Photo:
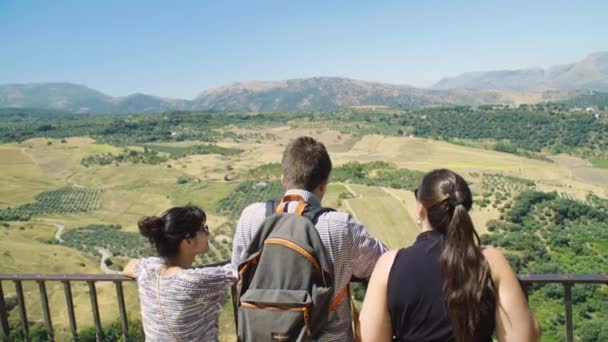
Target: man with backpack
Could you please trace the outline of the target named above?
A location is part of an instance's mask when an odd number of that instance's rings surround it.
[[[239,269],[240,279],[237,285],[238,333],[239,341],[354,341],[353,334],[349,285],[351,278],[368,279],[371,274],[377,260],[387,249],[383,243],[371,236],[362,225],[345,212],[339,212],[321,206],[321,201],[327,189],[332,163],[324,145],[311,137],[299,137],[288,144],[283,154],[281,181],[287,192],[281,201],[272,201],[250,204],[242,213],[237,226],[233,242],[232,264]]]

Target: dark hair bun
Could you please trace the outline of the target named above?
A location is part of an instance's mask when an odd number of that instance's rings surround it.
[[[145,237],[151,240],[158,240],[163,234],[163,228],[165,223],[163,219],[159,217],[153,216],[144,217],[139,220],[138,225],[140,233]]]

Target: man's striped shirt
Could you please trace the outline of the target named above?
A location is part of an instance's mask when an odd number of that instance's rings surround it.
[[[325,250],[333,265],[328,265],[333,272],[335,289],[334,296],[349,284],[352,277],[361,278],[369,278],[378,259],[387,249],[383,243],[372,237],[360,223],[356,221],[348,213],[335,211],[323,213],[319,218],[316,226]],[[235,268],[242,262],[245,253],[250,242],[262,224],[266,216],[266,204],[262,202],[253,204],[244,209],[238,222],[233,243],[232,263]],[[328,324],[319,341],[353,341],[352,336],[350,298],[345,298],[336,309],[329,313]],[[321,207],[321,201],[313,193],[303,190],[292,189],[287,191],[286,195],[299,195],[312,207]],[[288,206],[288,212],[294,212],[298,202],[290,202]]]

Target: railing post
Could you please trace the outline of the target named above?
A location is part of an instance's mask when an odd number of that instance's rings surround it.
[[[0,280],[0,339],[4,342],[9,341],[9,336],[10,330],[9,332],[8,315],[6,305],[4,298],[4,294],[2,286],[2,282]]]
[[[99,310],[97,299],[97,295],[94,281],[87,281],[89,288],[89,292],[92,309],[94,322],[96,331],[96,339],[97,341],[101,340],[103,336],[103,332],[100,319]]]
[[[45,284],[44,280],[39,280],[41,281],[37,281],[39,288],[40,292],[43,315],[48,335],[50,342],[54,341],[54,336],[52,322],[50,313],[47,293]]]
[[[529,285],[525,284],[521,282],[520,283],[520,287],[521,287],[525,297],[527,302],[529,302]]]
[[[119,306],[119,310],[122,327],[122,335],[124,341],[128,341],[128,323],[125,305],[124,294],[121,280],[113,282],[115,283],[117,298]]]
[[[571,292],[572,284],[564,283],[565,295],[565,302],[566,320],[566,324],[567,342],[574,342],[573,336],[573,332],[572,309],[572,297]]]
[[[78,341],[77,326],[75,316],[73,301],[72,293],[70,283],[69,281],[63,281],[64,292],[65,296],[68,313],[68,317],[72,336],[72,341],[76,342]]]
[[[23,291],[22,284],[20,280],[15,280],[14,283],[17,296],[20,316],[21,321],[22,325],[22,336],[25,341],[30,341],[29,332],[29,327],[27,317],[27,313],[25,304]]]

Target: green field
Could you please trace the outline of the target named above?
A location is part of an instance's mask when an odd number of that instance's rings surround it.
[[[355,198],[351,199],[345,200],[352,209],[354,216],[364,224],[373,235],[383,241],[391,248],[398,248],[409,246],[415,239],[419,233],[419,229],[414,218],[410,215],[402,202],[389,194],[384,190],[379,188],[356,185],[348,185],[355,194]]]
[[[605,169],[608,169],[608,159],[603,159],[593,158],[595,159],[591,159],[591,164],[592,162],[593,167]]]
[[[324,127],[301,124],[297,127],[235,128],[234,134],[240,137],[238,141],[214,135],[217,140],[211,149],[208,141],[192,139],[184,142],[157,142],[151,147],[176,158],[155,164],[127,163],[82,166],[83,158],[110,153],[118,156],[124,148],[96,142],[89,138],[68,138],[64,144],[57,139],[38,138],[0,145],[0,211],[29,209],[29,221],[8,221],[8,227],[0,227],[0,272],[81,273],[101,273],[95,242],[111,249],[117,255],[112,260],[120,263],[146,249],[145,242],[137,237],[137,220],[143,216],[159,214],[171,206],[194,204],[205,208],[212,234],[212,252],[198,261],[205,263],[218,261],[229,257],[234,226],[242,208],[251,202],[280,197],[283,191],[276,181],[284,143],[294,136],[307,134],[319,138],[327,145],[336,170],[347,172],[345,177],[332,180],[323,201],[324,205],[349,212],[366,226],[372,234],[392,248],[406,247],[414,241],[419,232],[416,222],[416,204],[411,191],[421,173],[437,167],[452,167],[470,181],[476,202],[471,214],[479,234],[487,232],[486,222],[497,220],[509,210],[515,196],[527,188],[557,192],[568,198],[584,201],[590,192],[604,199],[608,194],[608,185],[600,181],[608,177],[604,158],[592,168],[560,161],[555,163],[500,152],[423,138],[376,135],[357,136]],[[61,338],[67,336],[68,326],[62,289],[57,285],[49,285],[53,321]],[[113,285],[100,284],[98,290],[103,324],[109,324],[118,318]],[[80,329],[92,326],[90,303],[85,285],[73,287]],[[27,283],[28,312],[33,322],[42,322],[37,286]],[[231,309],[228,305],[222,313],[222,340],[234,341],[234,328]],[[139,313],[135,284],[128,284],[127,288],[129,316],[136,318]],[[63,225],[67,243],[60,244],[55,241],[56,225]],[[542,306],[542,298],[535,295],[532,302],[543,312],[553,312],[553,304]],[[5,295],[15,297],[12,284],[5,286]],[[95,227],[113,226],[121,226],[119,230],[101,228],[95,235]],[[577,176],[593,171],[593,181]],[[10,312],[12,323],[18,319],[17,309]]]

